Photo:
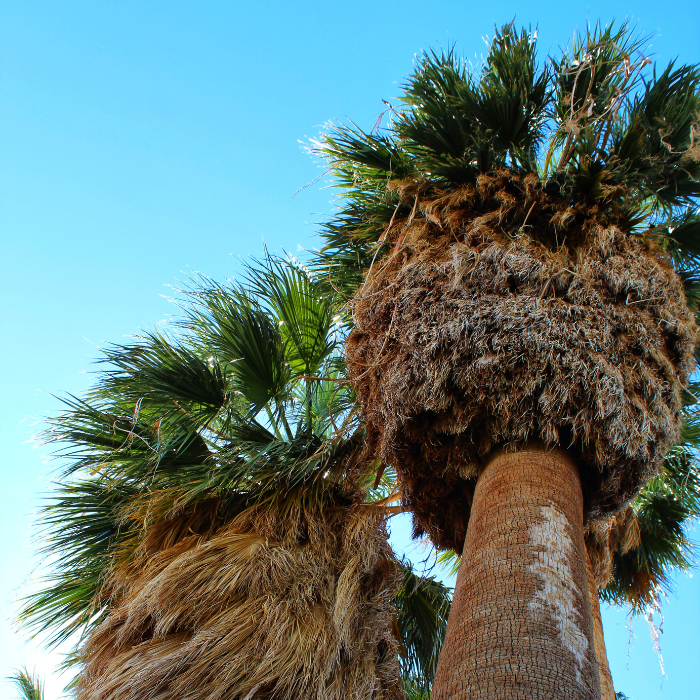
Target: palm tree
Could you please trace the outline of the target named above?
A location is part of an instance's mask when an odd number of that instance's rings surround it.
[[[659,474],[646,484],[636,498],[621,512],[612,516],[606,521],[592,525],[585,533],[586,553],[591,610],[594,626],[594,644],[599,673],[602,700],[615,700],[612,676],[609,669],[599,602],[625,607],[638,614],[660,607],[661,596],[671,592],[671,574],[689,568],[696,560],[687,532],[690,525],[700,517],[700,474],[697,461],[697,453],[700,446],[700,431],[697,396],[699,388],[697,382],[691,382],[682,413],[683,421],[679,443],[669,451]],[[457,574],[461,562],[454,550],[445,550],[437,557],[441,565],[447,567],[451,575]]]
[[[438,548],[454,548],[470,566],[461,567],[434,687],[434,698],[600,697],[583,533],[622,510],[659,471],[670,448],[678,441],[684,392],[695,363],[698,328],[691,308],[697,298],[700,173],[700,71],[673,63],[659,73],[640,52],[644,42],[626,27],[593,27],[541,67],[536,60],[536,36],[511,24],[496,33],[481,71],[473,71],[451,51],[423,55],[384,127],[365,132],[352,124],[335,128],[317,144],[343,188],[346,203],[324,231],[327,241],[317,260],[331,287],[349,296],[355,327],[345,343],[349,375],[360,400],[370,442],[378,458],[396,469],[404,503],[413,511],[416,534],[427,533]]]
[[[65,411],[53,421],[46,435],[65,462],[51,501],[44,509],[45,555],[52,565],[43,590],[25,601],[21,619],[57,643],[81,631],[75,658],[81,669],[75,685],[79,700],[143,698],[390,698],[402,696],[399,653],[407,687],[429,687],[449,606],[449,591],[396,558],[387,541],[386,521],[393,509],[391,469],[377,473],[378,463],[368,454],[352,391],[343,379],[342,330],[333,300],[303,266],[271,257],[248,269],[245,282],[220,285],[202,277],[184,290],[183,317],[172,330],[147,333],[128,344],[107,348],[96,387],[83,399],[67,396]]]

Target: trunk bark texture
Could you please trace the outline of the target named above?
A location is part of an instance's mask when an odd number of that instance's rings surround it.
[[[600,690],[588,589],[583,530],[583,500],[577,467],[565,453],[534,447],[515,453],[497,453],[482,471],[477,484],[447,631],[433,687],[433,700],[534,700],[560,698],[571,700],[599,700]]]
[[[590,558],[586,552],[586,563],[589,591],[589,595],[594,632],[595,653],[598,667],[602,700],[615,700],[615,696],[611,674],[608,663],[606,649],[604,639],[602,621],[598,594],[598,590]]]

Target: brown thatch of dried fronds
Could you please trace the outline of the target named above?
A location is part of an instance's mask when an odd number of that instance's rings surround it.
[[[622,506],[657,469],[678,434],[682,387],[693,367],[698,328],[687,307],[681,282],[663,253],[654,244],[608,224],[594,208],[575,207],[541,190],[536,176],[483,175],[476,186],[424,200],[419,185],[403,184],[404,197],[414,197],[413,214],[387,229],[384,239],[392,252],[375,262],[353,300],[355,327],[346,344],[348,366],[377,455],[397,468],[404,501],[413,511],[416,534],[427,532],[437,546],[462,550],[474,484],[484,459],[498,446],[514,447],[535,441],[567,448],[580,460],[587,522],[599,520]]]
[[[610,582],[613,570],[613,558],[616,552],[625,553],[639,546],[640,542],[640,530],[638,520],[632,507],[628,505],[620,511],[603,520],[590,523],[586,529],[585,534],[586,549],[590,559],[597,588],[602,589]]]
[[[212,533],[179,535],[169,540],[161,529],[151,543],[161,542],[163,550],[143,552],[135,565],[116,571],[112,589],[120,593],[113,613],[88,637],[81,650],[84,667],[78,687],[78,700],[202,700],[256,698],[339,700],[386,699],[400,697],[397,640],[392,632],[395,611],[391,602],[401,580],[391,556],[382,510],[356,502],[346,507],[332,506],[312,515],[293,508],[282,516],[278,510],[249,509]]]

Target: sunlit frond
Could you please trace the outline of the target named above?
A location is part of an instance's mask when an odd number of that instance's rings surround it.
[[[671,64],[659,72],[644,52],[649,41],[626,23],[588,26],[562,52],[537,61],[537,32],[507,24],[495,32],[484,64],[473,68],[451,48],[441,52],[428,51],[419,57],[396,106],[369,131],[353,123],[334,126],[313,147],[328,162],[343,200],[338,214],[321,229],[326,243],[313,264],[331,288],[350,296],[373,261],[390,252],[386,242],[393,221],[407,220],[419,199],[434,199],[476,183],[481,176],[503,170],[521,177],[536,174],[545,193],[564,202],[581,201],[599,210],[608,222],[631,234],[650,232],[695,259],[698,246],[696,226],[685,226],[673,235],[674,223],[696,212],[700,186],[700,72],[697,67]],[[515,236],[524,232],[520,222],[504,235]]]
[[[8,679],[14,684],[18,700],[44,700],[44,684],[42,679],[35,673],[30,672],[25,668],[16,671]]]

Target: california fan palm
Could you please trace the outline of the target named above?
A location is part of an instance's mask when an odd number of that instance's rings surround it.
[[[376,456],[397,469],[403,500],[413,510],[416,533],[427,533],[437,546],[465,553],[434,689],[434,698],[588,698],[600,696],[586,569],[584,534],[620,512],[659,471],[670,448],[679,440],[680,416],[699,333],[691,306],[696,302],[700,220],[696,211],[700,185],[700,71],[673,63],[658,71],[641,52],[643,45],[627,27],[592,28],[574,39],[563,53],[538,65],[535,35],[508,25],[495,35],[483,67],[475,72],[452,52],[423,55],[395,107],[388,108],[388,126],[365,132],[354,126],[338,126],[318,144],[342,187],[346,203],[325,229],[327,244],[317,260],[333,287],[350,295],[355,328],[346,341],[348,369]]]
[[[80,700],[143,698],[400,698],[399,650],[405,660],[407,681],[425,685],[442,638],[434,630],[436,610],[446,619],[444,587],[426,601],[439,601],[428,626],[430,650],[420,647],[421,620],[411,622],[410,606],[425,598],[429,580],[419,581],[392,553],[387,540],[387,477],[377,478],[377,462],[367,454],[351,390],[342,380],[342,334],[333,300],[300,265],[272,258],[249,269],[245,282],[222,285],[201,278],[183,293],[184,318],[167,333],[154,332],[106,350],[98,384],[84,399],[67,398],[65,412],[54,420],[46,436],[67,464],[43,513],[47,559],[52,565],[44,590],[26,600],[21,617],[38,630],[50,630],[54,642],[82,630],[75,658],[80,667],[75,687]],[[401,643],[394,601],[401,589],[398,609],[406,643]],[[414,582],[411,592],[401,588],[402,577]]]

